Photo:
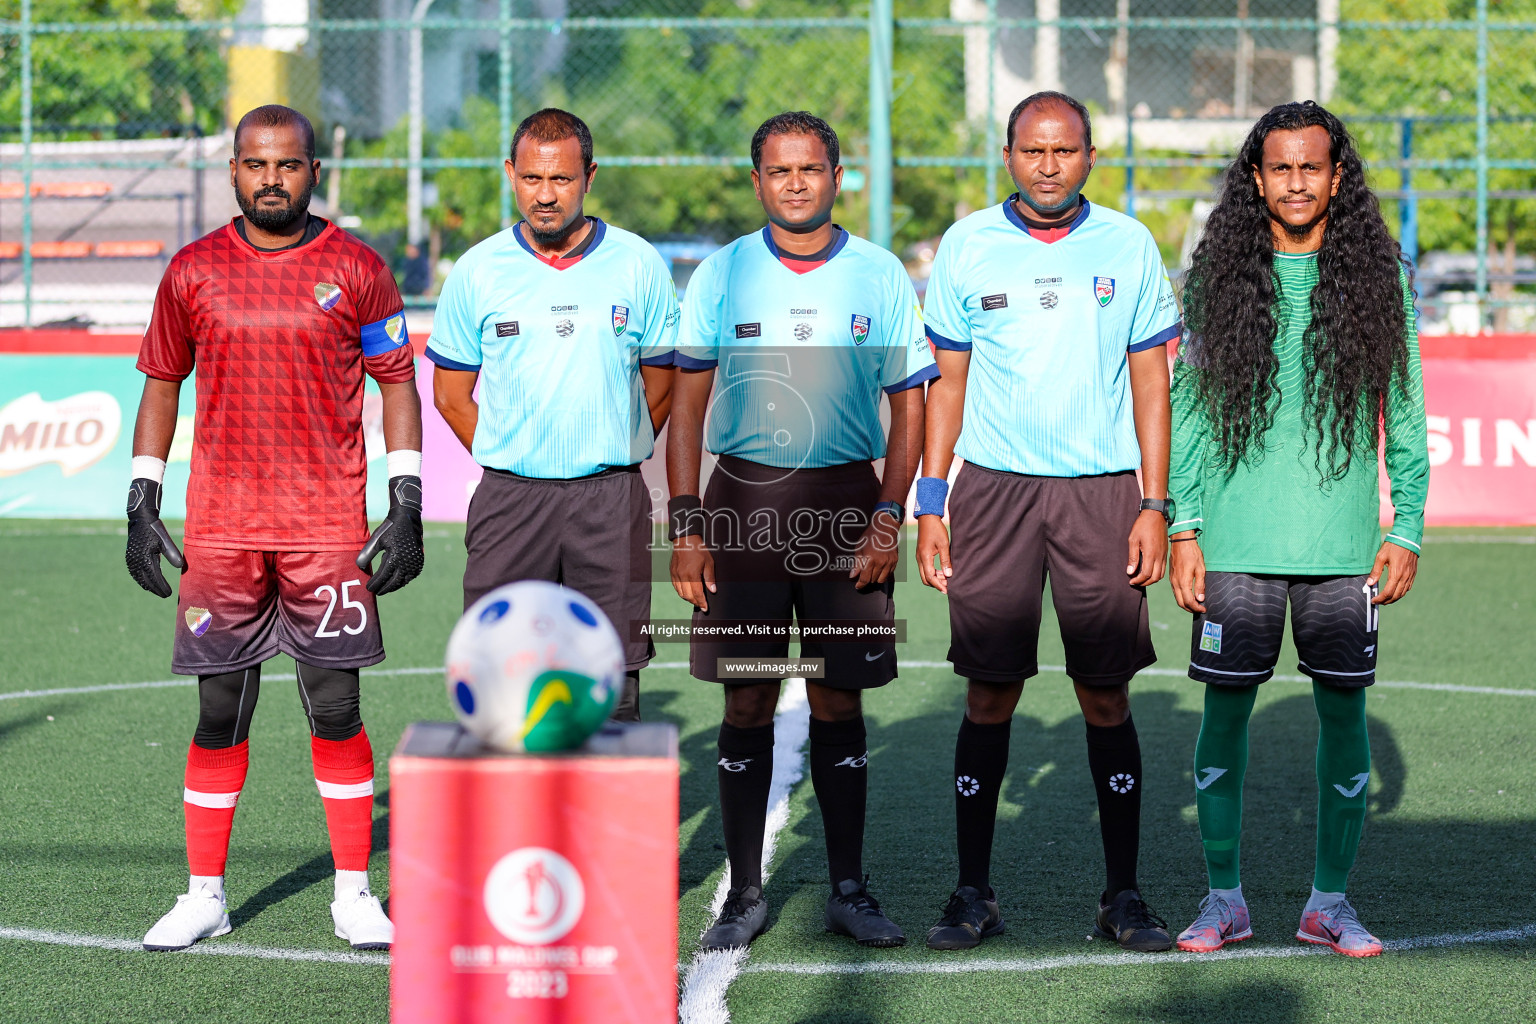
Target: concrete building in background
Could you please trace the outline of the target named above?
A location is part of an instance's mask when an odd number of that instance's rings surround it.
[[[996,0],[999,19],[1095,18],[1100,19],[1167,18],[1171,27],[1103,28],[1045,26],[997,29],[998,47],[989,58],[987,29],[965,29],[966,111],[970,122],[1001,121],[1021,97],[1045,88],[1067,92],[1107,115],[1094,121],[1096,144],[1123,145],[1127,107],[1134,119],[1137,145],[1199,150],[1239,141],[1255,117],[1275,104],[1302,99],[1328,100],[1334,86],[1337,30],[1198,28],[1177,23],[1202,18],[1338,19],[1340,0]],[[978,21],[988,16],[988,0],[951,0],[951,17]],[[992,76],[992,106],[988,109],[988,71]]]

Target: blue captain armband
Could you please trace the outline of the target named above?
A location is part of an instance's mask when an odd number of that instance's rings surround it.
[[[931,477],[920,477],[916,482],[916,498],[913,516],[936,515],[943,517],[949,485],[946,479]]]
[[[373,357],[386,354],[410,343],[403,310],[381,320],[362,326],[360,333],[362,349],[365,357]]]

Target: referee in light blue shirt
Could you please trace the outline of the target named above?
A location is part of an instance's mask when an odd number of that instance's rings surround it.
[[[892,572],[899,561],[897,538],[922,436],[924,387],[937,373],[906,272],[896,256],[838,227],[831,218],[842,172],[837,134],[819,116],[789,111],[765,121],[752,138],[753,182],[769,224],[710,255],[690,279],[678,345],[676,398],[667,451],[674,588],[694,606],[691,673],[726,686],[717,775],[732,887],[719,916],[700,941],[704,950],[744,947],[767,926],[761,859],[773,759],[774,715],[783,677],[802,674],[781,668],[789,647],[785,634],[755,639],[746,631],[755,625],[854,628],[848,642],[803,636],[800,653],[823,668],[808,675],[810,771],[824,826],[831,890],[825,906],[825,927],[869,947],[899,947],[906,939],[866,889],[862,861],[868,756],[860,693],[896,677]],[[719,459],[701,500],[699,489],[702,449]],[[881,427],[881,401],[890,403],[890,432]],[[732,659],[753,663],[752,674],[732,672]],[[884,457],[883,475],[871,463]]]
[[[434,363],[434,404],[485,472],[471,500],[466,527],[465,608],[493,588],[515,580],[543,578],[587,594],[602,608],[626,642],[626,685],[612,716],[618,720],[639,720],[638,675],[654,651],[634,630],[650,619],[650,499],[639,470],[668,414],[674,342],[680,313],[673,282],[660,255],[644,239],[583,214],[583,200],[595,176],[590,129],[573,113],[545,108],[518,126],[506,167],[523,221],[475,245],[455,264],[439,299],[427,355]]]
[[[1127,683],[1153,660],[1144,588],[1165,574],[1170,418],[1166,343],[1180,334],[1180,315],[1154,239],[1142,224],[1080,196],[1094,161],[1089,114],[1079,101],[1047,91],[1023,99],[1010,115],[1004,158],[1019,191],[1001,205],[977,212],[947,230],[935,258],[924,313],[943,378],[930,391],[923,474],[917,489],[918,558],[924,582],[949,595],[953,670],[970,681],[955,756],[959,884],[927,941],[933,949],[968,949],[1004,927],[988,867],[998,795],[1006,772],[1011,718],[1027,678],[1036,674],[1042,591],[1048,576],[1066,651],[1066,666],[1086,721],[1089,766],[1098,799],[1108,883],[1098,902],[1096,932],[1134,951],[1164,950],[1173,945],[1165,924],[1142,902],[1136,879],[1142,770],[1137,735],[1130,716]],[[965,460],[948,502],[954,537],[944,531],[946,479],[956,453]]]

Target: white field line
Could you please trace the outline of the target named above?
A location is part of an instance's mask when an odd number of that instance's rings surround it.
[[[850,975],[871,974],[894,975],[952,974],[989,972],[1024,973],[1082,967],[1124,966],[1155,967],[1174,964],[1207,963],[1229,960],[1272,959],[1325,955],[1332,952],[1322,946],[1299,944],[1291,946],[1240,947],[1211,953],[1138,953],[1072,954],[1050,957],[1010,959],[993,958],[957,959],[948,957],[911,961],[845,963],[751,964],[744,972],[802,975]],[[1389,953],[1487,943],[1521,941],[1536,938],[1536,924],[1503,930],[1415,937],[1386,941],[1383,948]]]
[[[17,699],[142,689],[195,686],[196,678],[187,677],[178,679],[19,691],[0,693],[0,701]],[[1377,681],[1375,687],[1536,698],[1536,688],[1522,689],[1404,681]],[[396,676],[431,675],[444,671],[440,666],[364,669],[364,676]],[[1185,670],[1167,668],[1145,668],[1138,675],[1187,678]],[[909,661],[899,663],[904,668],[951,668],[948,661]],[[679,670],[688,668],[688,662],[651,662],[648,668],[660,670]],[[1271,679],[1283,682],[1307,682],[1310,677],[1290,674],[1276,674]],[[1042,673],[1065,674],[1065,666],[1043,665],[1038,667]],[[295,678],[291,674],[263,675],[268,681],[290,681]]]
[[[804,774],[804,747],[808,739],[809,709],[803,679],[788,679],[782,692],[775,721],[775,741],[771,784],[762,858],[764,882],[769,878],[778,833],[788,824],[790,792]],[[727,988],[740,972],[748,954],[747,948],[696,953],[688,967],[679,998],[679,1024],[728,1024],[730,1016],[726,1000]],[[710,903],[709,916],[711,923],[722,908],[731,884],[728,864]]]
[[[261,947],[237,943],[200,943],[185,952],[191,954],[373,966],[390,966],[389,954]],[[145,952],[140,941],[44,930],[0,927],[0,938],[44,944],[140,953]]]
[[[0,693],[0,701],[27,698],[70,695],[126,690],[196,686],[198,681],[195,676],[176,679],[128,683],[105,684]],[[440,666],[384,669],[362,669],[363,676],[391,676],[440,674],[445,670]],[[292,681],[296,677],[291,674],[263,675],[263,679],[273,681]]]

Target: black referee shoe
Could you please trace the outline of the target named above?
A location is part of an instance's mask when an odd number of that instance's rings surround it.
[[[884,914],[875,898],[867,891],[867,876],[863,883],[856,879],[846,879],[839,883],[836,892],[827,899],[824,921],[827,932],[850,936],[861,946],[876,948],[891,948],[905,945],[906,939],[901,929]]]
[[[701,951],[715,951],[747,947],[757,935],[766,930],[768,909],[759,887],[754,885],[730,890],[721,911],[714,924],[706,931],[701,940]]]
[[[1120,892],[1106,903],[1107,891],[1101,895],[1094,934],[1114,941],[1126,950],[1141,952],[1165,951],[1172,948],[1173,942],[1165,921],[1154,913],[1142,899],[1138,890],[1130,889]]]
[[[927,936],[927,945],[933,950],[961,950],[974,948],[985,938],[1002,933],[1005,927],[995,893],[990,887],[985,895],[972,886],[962,886],[956,889],[945,906],[939,922],[930,929]]]

